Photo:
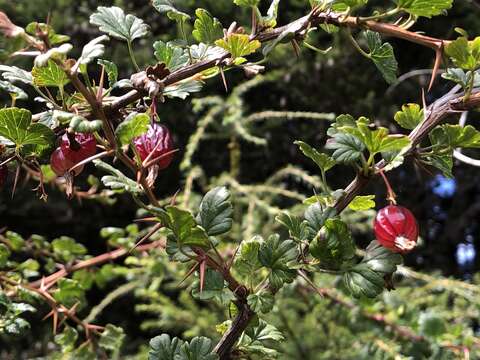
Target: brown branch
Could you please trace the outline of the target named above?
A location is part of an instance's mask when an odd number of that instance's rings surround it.
[[[425,111],[425,119],[410,133],[409,137],[412,143],[412,147],[409,154],[415,151],[415,149],[434,127],[441,123],[448,115],[454,114],[459,112],[476,108],[480,105],[480,92],[476,92],[466,101],[463,95],[451,90],[451,92],[431,104]],[[368,183],[370,179],[359,175],[349,184],[345,190],[345,194],[338,200],[334,206],[338,213],[344,210],[353,199]],[[386,164],[383,160],[374,165],[377,171],[383,169]],[[452,90],[458,90],[457,86]],[[373,174],[372,177],[378,174]]]
[[[0,281],[14,286],[18,286],[36,293],[43,298],[52,309],[50,312],[44,319],[52,316],[53,322],[53,333],[55,334],[58,326],[62,325],[63,319],[59,323],[58,318],[59,314],[60,314],[76,323],[78,325],[84,328],[85,335],[88,340],[92,340],[90,331],[97,331],[103,329],[103,327],[85,322],[78,318],[75,313],[78,303],[69,309],[55,300],[53,296],[49,293],[48,288],[43,282],[40,287],[35,287],[28,284],[20,283],[5,276],[0,276]]]
[[[246,300],[248,293],[247,288],[239,283],[231,274],[228,268],[220,265],[211,258],[207,256],[207,265],[221,273],[227,283],[230,290],[235,294],[237,298],[236,302],[239,312],[233,321],[232,325],[222,338],[215,348],[215,352],[219,354],[220,359],[228,359],[232,348],[255,314],[247,305]],[[71,267],[60,270],[46,277],[33,282],[29,284],[19,284],[22,286],[37,290],[43,287],[49,288],[53,285],[60,279],[76,271],[100,265],[120,258],[129,254],[132,250],[121,248],[123,249],[117,249],[77,263]],[[162,239],[148,244],[138,246],[135,250],[141,252],[150,250],[156,248],[165,248],[165,243]]]
[[[349,16],[345,18],[338,16],[333,16],[326,14],[325,18],[325,22],[340,26],[346,26],[352,28],[363,28],[383,34],[381,35],[389,36],[405,40],[414,43],[436,50],[442,47],[442,44],[447,45],[449,41],[444,40],[416,33],[416,32],[409,31],[395,25],[370,20],[364,22],[360,21],[358,17],[353,17]]]
[[[294,37],[302,38],[308,28],[324,23],[333,24],[342,27],[366,29],[378,32],[384,35],[402,39],[436,50],[449,43],[448,41],[412,32],[395,25],[374,21],[362,21],[357,17],[345,16],[330,11],[320,12],[313,10],[311,13],[286,25],[273,29],[268,29],[251,37],[262,42],[273,41],[286,32],[292,32]],[[162,82],[164,86],[168,86],[196,75],[217,65],[230,56],[228,53],[224,52],[213,58],[201,61],[181,68],[167,76]],[[147,95],[147,92],[143,89],[135,89],[120,97],[108,104],[103,105],[106,116],[116,113],[120,109],[138,100]]]
[[[240,303],[241,302],[236,302],[239,311],[237,315],[234,319],[231,326],[224,334],[221,339],[217,344],[213,351],[219,355],[220,360],[226,360],[230,359],[231,350],[234,346],[236,342],[251,321],[255,314],[249,307],[246,302]]]
[[[129,254],[131,250],[124,248],[114,250],[100,255],[77,263],[69,268],[65,268],[54,273],[46,277],[33,282],[28,285],[35,288],[41,287],[42,283],[46,285],[44,286],[52,285],[60,279],[76,271],[100,265],[110,261],[113,261]],[[156,248],[164,248],[166,243],[162,240],[154,242],[137,247],[136,251],[142,252],[143,251],[147,251]]]

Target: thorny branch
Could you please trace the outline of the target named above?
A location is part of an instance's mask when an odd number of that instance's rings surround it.
[[[403,39],[436,50],[443,48],[449,42],[444,40],[419,34],[415,32],[404,29],[398,26],[370,20],[362,22],[358,17],[346,16],[330,11],[320,12],[313,10],[309,14],[286,25],[274,29],[261,32],[251,36],[251,40],[255,39],[261,42],[266,42],[274,40],[285,33],[292,33],[295,38],[302,38],[306,35],[306,30],[324,23],[333,24],[341,27],[356,28],[363,28],[378,32],[384,35]],[[211,68],[216,66],[224,60],[229,58],[229,53],[223,52],[217,56],[184,67],[172,73],[161,81],[165,87],[189,78]],[[146,89],[135,89],[109,103],[104,105],[104,111],[107,116],[112,114],[147,95]]]
[[[410,133],[409,137],[412,144],[410,154],[416,151],[416,146],[420,144],[430,131],[449,115],[456,114],[466,110],[477,108],[480,104],[480,91],[475,93],[465,102],[463,94],[457,92],[460,88],[454,87],[450,92],[427,107],[424,120]],[[338,213],[344,210],[353,199],[368,183],[372,176],[378,175],[378,171],[384,168],[386,164],[383,160],[374,165],[377,171],[369,177],[360,174],[346,187],[344,196],[338,200],[334,206]]]

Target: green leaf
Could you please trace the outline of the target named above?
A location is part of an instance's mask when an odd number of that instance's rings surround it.
[[[38,31],[39,32],[47,35],[50,45],[56,45],[70,40],[70,37],[66,35],[57,34],[52,26],[44,23],[32,22],[26,26],[25,31],[30,34],[36,36]]]
[[[112,352],[117,353],[120,351],[122,344],[125,338],[125,334],[123,329],[119,327],[115,326],[111,324],[107,324],[105,328],[100,337],[99,343],[98,343],[101,348],[108,350]]]
[[[232,217],[233,209],[230,200],[230,194],[226,187],[216,187],[208,192],[203,198],[200,204],[198,214],[196,220],[199,225],[203,227],[209,236],[216,236],[228,232],[232,226]]]
[[[334,137],[339,134],[345,132],[345,128],[355,128],[357,127],[357,123],[355,119],[351,115],[347,114],[342,114],[338,116],[337,117],[335,121],[335,122],[331,124],[331,125],[327,131],[327,135],[331,137]],[[362,119],[362,122],[364,118],[361,118],[358,120]]]
[[[212,299],[217,296],[221,296],[223,291],[225,288],[225,282],[223,276],[218,272],[212,269],[207,268],[205,272],[203,291],[200,293],[200,281],[197,281],[192,292],[192,296],[199,299],[204,300]]]
[[[8,247],[4,244],[0,244],[0,269],[5,267],[7,263],[9,257],[11,253]]]
[[[0,135],[15,143],[16,147],[19,148],[26,145],[31,145],[48,146],[54,142],[54,135],[53,131],[43,124],[35,123],[31,123],[32,117],[31,112],[25,109],[14,108],[8,108],[0,109]]]
[[[71,352],[76,348],[76,342],[78,338],[78,334],[77,330],[69,326],[66,326],[60,334],[55,335],[54,339],[55,343],[59,345],[61,347],[62,351],[66,353]]]
[[[218,360],[219,358],[217,354],[212,352],[214,348],[214,345],[211,339],[201,336],[203,337],[194,337],[189,343],[185,342],[180,348],[179,354],[175,356],[175,360]]]
[[[366,117],[361,117],[355,122],[356,126],[350,124],[341,126],[337,125],[335,129],[337,138],[342,132],[350,134],[356,137],[367,148],[371,155],[374,155],[381,152],[400,151],[410,146],[410,141],[407,136],[398,134],[388,135],[388,129],[379,126],[376,130],[370,130],[370,122]]]
[[[62,69],[52,60],[48,60],[47,66],[41,67],[35,66],[32,70],[33,81],[35,86],[43,86],[47,87],[51,86],[56,87],[64,87],[69,81],[68,77]]]
[[[262,27],[269,28],[274,28],[277,24],[278,11],[278,7],[280,2],[280,0],[272,0],[268,10],[267,11],[267,16],[262,16],[259,22]]]
[[[177,241],[173,233],[167,235],[167,242],[166,251],[171,261],[176,261],[185,263],[190,261],[192,257],[196,256],[195,252],[188,246],[183,246],[181,253]]]
[[[152,0],[152,4],[157,11],[161,13],[166,13],[169,19],[179,22],[184,22],[190,19],[190,15],[180,11],[174,6],[173,1],[169,0]]]
[[[110,165],[98,159],[93,161],[94,165],[98,168],[110,173],[112,175],[102,176],[101,180],[105,186],[109,187],[114,190],[122,190],[134,194],[143,194],[143,188],[136,182],[126,176],[120,171],[116,169]]]
[[[107,60],[102,59],[98,59],[97,63],[100,65],[104,66],[106,72],[108,77],[109,85],[111,87],[117,82],[118,78],[118,69],[116,64]]]
[[[243,34],[239,34],[235,33],[230,35],[225,39],[220,39],[215,42],[215,44],[230,53],[233,59],[243,57],[251,54],[261,47],[260,41],[256,40],[250,41],[249,35]]]
[[[366,195],[364,196],[356,196],[348,206],[351,210],[358,211],[362,211],[370,209],[375,207],[375,195]]]
[[[321,204],[317,202],[309,206],[305,212],[304,216],[306,221],[307,221],[307,225],[310,231],[311,238],[313,238],[324,225],[326,220],[336,215],[336,210],[331,207],[324,208]]]
[[[260,312],[265,314],[271,311],[273,307],[275,302],[274,297],[271,293],[265,292],[258,292],[260,293],[250,294],[247,298],[247,302],[250,308],[256,313],[260,313]]]
[[[467,38],[462,36],[451,42],[447,44],[445,48],[445,52],[451,59],[456,66],[465,70],[475,71],[480,65],[480,37],[476,37],[473,41],[468,41]]]
[[[78,255],[83,255],[87,253],[87,250],[82,244],[78,243],[73,239],[69,237],[63,236],[52,241],[52,246],[54,254],[58,256],[61,259],[66,262],[76,259]]]
[[[7,231],[5,234],[9,247],[14,251],[19,251],[23,249],[25,245],[25,241],[21,235],[15,232],[11,231]]]
[[[163,90],[163,95],[170,98],[179,98],[183,100],[187,97],[192,93],[199,92],[202,88],[202,82],[195,80],[189,79],[184,80],[168,86]]]
[[[97,37],[89,42],[83,47],[81,56],[77,61],[78,64],[85,65],[91,62],[96,58],[102,56],[105,50],[105,45],[100,43],[109,40],[109,37],[106,35]]]
[[[171,340],[170,335],[166,334],[162,334],[162,335],[152,338],[149,343],[150,347],[148,358],[150,360],[175,360],[177,359],[176,355],[178,355],[180,351],[180,347],[182,346],[184,342],[176,337]]]
[[[293,216],[286,212],[282,212],[274,219],[280,223],[288,229],[290,237],[297,241],[301,241],[307,239],[308,235],[308,231],[307,226],[308,226],[308,222],[299,218],[300,217]]]
[[[233,0],[234,4],[235,4],[242,7],[254,7],[259,5],[260,0]]]
[[[8,324],[4,327],[6,335],[7,334],[19,335],[21,334],[25,331],[30,328],[30,325],[25,319],[17,317],[6,323]]]
[[[153,44],[154,50],[154,54],[158,61],[165,64],[166,68],[173,72],[186,65],[189,63],[189,57],[182,48],[176,45],[172,42],[168,42],[166,43],[162,41],[157,41]]]
[[[200,8],[195,12],[197,18],[194,24],[194,29],[192,32],[193,37],[199,42],[207,44],[213,44],[217,40],[223,37],[223,27],[217,18],[212,17],[208,11]]]
[[[140,19],[130,14],[125,15],[124,11],[118,7],[106,7],[100,6],[95,13],[90,16],[90,23],[99,27],[100,30],[115,38],[129,42],[147,35],[149,31],[149,27]]]
[[[332,9],[335,11],[340,12],[346,11],[349,8],[353,8],[367,4],[368,0],[335,0],[333,3]]]
[[[426,155],[421,159],[429,165],[434,167],[441,171],[445,177],[450,178],[454,177],[452,172],[453,168],[453,150],[448,153],[436,154],[432,154]]]
[[[470,85],[472,73],[474,74],[473,88],[480,87],[480,73],[477,71],[474,72],[470,71],[465,72],[465,71],[459,68],[448,68],[441,76],[445,79],[452,81],[462,86],[462,88],[466,88]]]
[[[167,206],[166,209],[168,218],[165,218],[166,222],[164,225],[171,230],[180,246],[208,246],[208,236],[206,232],[202,227],[198,226],[193,216],[190,212],[174,206]]]
[[[266,241],[261,244],[258,256],[260,263],[264,266],[270,269],[269,282],[275,288],[280,288],[284,283],[288,283],[292,281],[296,275],[295,271],[289,268],[288,263],[295,260],[297,256],[297,247],[294,241],[290,240],[281,240],[278,234],[270,235]]]
[[[382,152],[400,151],[410,147],[411,143],[410,139],[406,135],[394,134],[393,135],[389,135],[383,138],[380,143],[375,153]]]
[[[434,16],[440,15],[452,7],[453,0],[397,0],[397,4],[399,8],[403,10],[412,15],[425,17],[430,18]]]
[[[323,172],[330,170],[336,163],[334,159],[327,155],[316,150],[306,143],[301,141],[295,141],[294,143],[299,147],[303,154],[315,162],[321,170]]]
[[[402,256],[398,254],[394,253],[380,245],[377,241],[372,241],[367,248],[365,255],[361,262],[354,266],[344,273],[343,280],[346,287],[355,297],[364,296],[374,298],[383,291],[384,285],[384,276],[395,272],[398,265],[402,263]]]
[[[17,100],[27,100],[28,96],[26,92],[20,88],[11,84],[10,82],[0,80],[0,89],[1,89],[9,93],[11,97],[15,98]]]
[[[150,116],[144,113],[139,114],[137,113],[132,113],[121,123],[118,126],[115,132],[116,135],[122,145],[126,145],[130,143],[133,139],[147,132],[150,121]]]
[[[411,103],[402,106],[402,110],[397,112],[394,117],[394,120],[402,127],[410,130],[414,129],[417,125],[423,121],[424,117],[424,112],[420,105]]]
[[[285,339],[281,332],[274,326],[269,324],[262,319],[260,319],[258,325],[254,327],[247,328],[245,332],[247,336],[251,339],[252,342],[258,342],[270,340],[273,341],[281,341]]]
[[[40,267],[40,266],[39,262],[31,258],[29,258],[18,265],[17,270],[19,270],[24,274],[22,275],[26,277],[30,277],[39,276],[38,271]]]
[[[382,156],[386,163],[384,168],[384,172],[387,172],[403,164],[405,157],[404,155],[407,153],[410,148],[408,147],[398,151],[382,152]]]
[[[4,79],[12,83],[19,82],[29,85],[33,84],[33,79],[32,74],[24,70],[14,66],[0,65],[0,72],[2,72],[2,75]]]
[[[242,276],[248,278],[252,276],[255,272],[262,267],[258,257],[259,250],[261,245],[264,241],[261,236],[255,236],[248,240],[242,242],[238,253],[235,259],[234,265],[234,269]]]
[[[61,278],[57,283],[58,289],[53,293],[53,297],[60,303],[68,308],[73,307],[77,302],[82,307],[85,303],[85,291],[81,285],[76,281],[71,279],[65,278]]]
[[[337,162],[350,163],[354,162],[360,159],[362,154],[365,149],[365,145],[356,137],[350,134],[343,133],[339,133],[327,142],[325,148],[328,149],[334,150],[332,156]]]
[[[316,259],[320,260],[320,266],[325,268],[334,269],[339,269],[345,261],[350,261],[355,256],[355,246],[350,232],[346,224],[339,219],[327,219],[324,225],[312,241],[309,248],[310,252]]]
[[[387,83],[391,84],[395,82],[397,78],[396,75],[398,67],[398,64],[395,57],[393,47],[388,43],[382,43],[381,37],[379,33],[368,30],[365,33],[365,35],[370,52],[369,56],[382,74]]]
[[[440,316],[436,314],[432,311],[428,311],[426,312],[421,312],[418,318],[418,322],[420,333],[425,336],[431,338],[437,338],[447,332],[447,328],[446,327],[445,322]]]
[[[447,146],[451,148],[480,148],[480,132],[470,125],[463,127],[459,125],[446,124],[435,127],[429,135],[432,145],[439,146]]]
[[[34,63],[35,67],[39,68],[46,67],[50,61],[58,60],[63,62],[65,59],[67,54],[73,49],[73,45],[68,43],[67,44],[63,44],[59,47],[51,48],[46,52],[39,55],[35,57]]]

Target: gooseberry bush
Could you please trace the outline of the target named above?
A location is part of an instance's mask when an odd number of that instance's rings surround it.
[[[360,349],[354,336],[345,336],[351,343],[336,339],[345,352],[318,354],[318,358],[464,358],[480,356],[479,341],[467,324],[478,315],[478,288],[472,284],[420,274],[403,266],[402,255],[414,251],[425,228],[403,204],[388,181],[388,174],[411,158],[418,164],[453,178],[453,160],[464,148],[480,148],[480,131],[457,120],[461,114],[479,107],[480,40],[457,28],[457,38],[441,40],[410,29],[419,21],[442,15],[453,7],[453,0],[398,0],[386,2],[371,12],[367,0],[305,0],[305,16],[278,25],[279,0],[264,5],[260,0],[233,0],[239,11],[250,11],[252,22],[223,24],[205,8],[189,14],[171,0],[152,0],[151,10],[177,24],[181,38],[152,42],[151,61],[140,64],[135,55],[136,42],[149,36],[149,24],[120,8],[99,6],[90,17],[91,30],[100,35],[75,50],[68,35],[58,34],[49,23],[33,22],[23,28],[13,23],[5,13],[0,12],[0,27],[12,65],[0,64],[0,88],[10,95],[10,104],[0,110],[0,187],[13,178],[12,195],[23,176],[37,183],[38,196],[48,202],[47,186],[59,188],[70,199],[98,200],[111,205],[120,194],[128,194],[138,210],[138,221],[125,228],[106,227],[99,234],[112,250],[100,255],[89,254],[84,244],[66,236],[51,241],[35,234],[27,239],[8,229],[0,238],[0,331],[2,342],[29,332],[36,311],[51,322],[51,339],[48,356],[57,359],[124,359],[125,333],[120,325],[98,323],[98,316],[112,301],[134,290],[138,305],[136,310],[145,315],[172,309],[159,320],[148,318],[143,327],[157,332],[138,358],[159,359],[266,359],[287,356],[279,351],[282,342],[293,341],[302,357],[302,339],[309,323],[324,319],[347,324],[356,316],[377,324],[383,331],[369,330],[360,342],[369,345]],[[315,46],[318,33],[344,37],[391,84],[397,82],[398,64],[389,37],[411,42],[433,51],[431,80],[420,104],[408,103],[397,110],[388,129],[363,116],[323,114],[307,112],[243,114],[244,94],[250,89],[278,76],[268,69],[269,59],[277,48],[290,46],[293,55],[303,48],[323,54],[333,50]],[[274,118],[330,120],[326,142],[312,146],[300,139],[292,139],[292,145],[314,163],[318,172],[313,176],[294,166],[282,169],[264,184],[248,185],[238,182],[240,140],[262,147],[268,141],[254,131],[254,123]],[[173,99],[187,101],[215,76],[220,78],[228,97],[213,96],[193,99],[193,111],[199,115],[198,126],[184,150],[174,143],[176,129],[162,123],[162,104]],[[400,276],[425,283],[423,290],[431,296],[441,293],[445,303],[458,301],[449,319],[462,319],[447,330],[438,308],[420,314],[412,308],[409,314],[396,299],[378,309],[371,300],[388,294],[408,297],[408,288],[394,289]],[[193,158],[206,131],[213,123],[217,136],[229,139],[230,171],[209,182],[205,194],[198,194],[192,183],[206,180]],[[179,167],[187,177],[178,192],[159,200],[157,183],[179,152],[185,154]],[[136,72],[120,80],[121,69],[106,56],[106,48],[111,41],[123,42]],[[342,189],[331,189],[326,175],[336,166],[349,166],[353,180]],[[375,196],[361,192],[372,181],[384,186],[389,204],[373,216]],[[277,309],[284,307],[304,314],[305,323],[287,326],[292,319],[282,315],[284,334],[273,324]],[[88,292],[120,278],[125,281],[96,305],[89,302]],[[308,196],[279,185],[285,176],[301,178],[312,189]],[[426,95],[440,80],[439,75],[450,83],[450,90],[427,105]],[[371,242],[364,250],[356,246],[355,235],[367,217]],[[171,329],[177,322],[185,322],[184,339],[156,330]],[[35,114],[21,105],[32,93],[43,110]],[[320,326],[314,328],[321,343],[340,336]],[[230,87],[229,73],[243,71],[248,80]],[[335,316],[325,301],[348,310],[348,317]],[[88,170],[90,188],[85,191],[75,180]],[[207,325],[198,325],[195,316],[216,323],[217,336]],[[285,209],[276,197],[284,197],[297,203]],[[313,303],[316,311],[305,311],[300,302]],[[174,302],[164,294],[181,291]],[[93,174],[95,169],[103,174],[99,181]],[[393,341],[384,337],[384,332],[392,333]],[[408,301],[421,301],[423,297],[413,296]]]

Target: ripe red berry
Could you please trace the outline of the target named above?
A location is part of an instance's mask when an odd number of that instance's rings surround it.
[[[4,166],[0,166],[0,188],[4,186],[6,182],[8,175],[8,169],[6,165],[2,165]]]
[[[415,218],[411,211],[401,206],[393,205],[389,205],[379,211],[374,221],[374,229],[375,235],[379,243],[385,247],[395,252],[406,253],[412,250],[416,245],[418,237],[418,226]]]
[[[61,147],[59,147],[51,154],[50,161],[50,166],[57,176],[64,176],[72,166],[73,167],[76,163],[68,159],[65,155]],[[83,169],[83,165],[75,170],[75,176],[81,173]]]
[[[134,143],[142,161],[144,160],[152,153],[149,159],[153,160],[173,150],[173,141],[169,129],[165,126],[154,122],[149,127],[146,133],[134,139]],[[173,158],[173,154],[169,154],[155,164],[158,165],[159,171],[169,166]]]
[[[96,142],[95,138],[92,134],[76,133],[74,137],[77,143],[73,147],[70,143],[70,140],[67,134],[64,134],[61,139],[61,143],[60,146],[63,152],[64,156],[75,164],[88,158],[96,154]]]

